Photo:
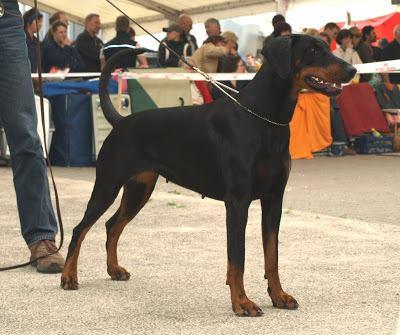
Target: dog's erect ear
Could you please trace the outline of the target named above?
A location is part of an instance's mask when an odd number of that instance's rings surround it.
[[[261,52],[264,57],[281,79],[287,79],[291,71],[292,63],[291,53],[292,43],[292,36],[284,36],[271,39],[266,43]]]

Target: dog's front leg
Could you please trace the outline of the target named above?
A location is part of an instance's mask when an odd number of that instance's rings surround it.
[[[241,316],[258,316],[262,314],[261,310],[257,305],[247,298],[245,291],[243,282],[245,255],[245,232],[248,214],[248,208],[251,201],[230,201],[225,203],[227,215],[227,240],[228,258],[227,279],[226,283],[230,286],[231,296],[232,308],[236,315]]]
[[[291,296],[283,291],[279,278],[278,267],[278,239],[279,229],[282,211],[282,204],[283,194],[276,194],[261,199],[262,213],[262,234],[264,254],[265,270],[265,279],[268,279],[268,291],[274,307],[286,309],[298,309],[298,302]]]

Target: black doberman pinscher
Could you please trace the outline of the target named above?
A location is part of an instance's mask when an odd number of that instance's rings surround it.
[[[262,314],[261,309],[246,296],[243,281],[245,257],[245,232],[250,202],[260,198],[262,209],[262,235],[264,251],[265,277],[268,281],[268,292],[274,306],[278,308],[295,309],[299,306],[294,298],[283,291],[278,274],[278,235],[282,210],[282,201],[291,166],[289,150],[290,126],[278,126],[252,115],[225,96],[208,105],[167,108],[145,111],[124,118],[118,114],[111,103],[107,88],[108,82],[119,56],[115,55],[107,64],[100,80],[101,104],[106,118],[114,126],[98,156],[95,185],[83,219],[74,229],[61,282],[63,289],[78,289],[77,262],[82,241],[90,228],[114,201],[123,186],[124,190],[119,210],[106,222],[107,238],[107,271],[113,280],[128,280],[130,275],[117,261],[117,245],[119,237],[127,223],[132,220],[149,199],[159,175],[177,184],[209,197],[226,202],[226,216],[228,264],[226,283],[230,286],[233,311],[240,316],[257,316]],[[341,91],[341,84],[349,82],[356,73],[356,69],[333,55],[323,41],[306,35],[294,35],[274,39],[265,46],[262,52],[266,60],[253,79],[236,97],[239,102],[260,116],[274,122],[285,124],[290,123],[299,92],[304,89],[322,93],[328,96],[337,96]],[[134,53],[135,49],[121,52]]]

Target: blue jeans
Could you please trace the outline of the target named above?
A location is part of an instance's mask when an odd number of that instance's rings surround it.
[[[0,20],[0,121],[5,131],[10,151],[11,164],[13,172],[15,189],[22,234],[28,245],[44,239],[54,240],[57,233],[57,226],[50,198],[46,166],[40,139],[37,132],[37,117],[30,73],[30,65],[27,53],[27,49],[22,19],[18,7],[17,0],[2,0],[5,7],[5,14]]]

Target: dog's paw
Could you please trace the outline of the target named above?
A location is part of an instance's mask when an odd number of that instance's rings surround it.
[[[63,273],[61,277],[61,285],[59,286],[65,290],[77,290],[78,288],[78,280],[77,275],[68,275]]]
[[[274,307],[281,309],[285,309],[294,310],[298,308],[299,306],[295,298],[288,294],[283,291],[276,292],[272,292],[270,288],[268,288],[268,293],[272,301]]]
[[[245,299],[240,299],[239,301],[235,302],[232,303],[232,309],[237,316],[244,317],[254,317],[263,315],[263,311],[257,305],[247,298],[243,298]]]
[[[121,281],[126,281],[130,279],[130,274],[125,268],[118,266],[111,266],[107,268],[107,271],[110,276],[112,280]]]

